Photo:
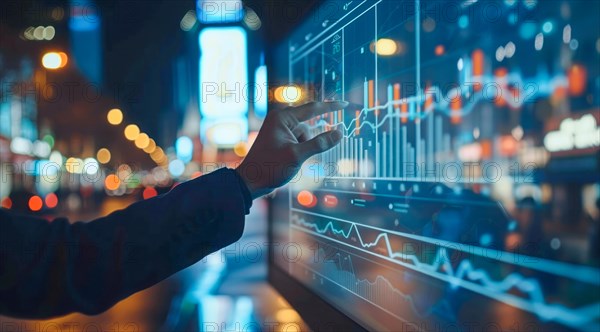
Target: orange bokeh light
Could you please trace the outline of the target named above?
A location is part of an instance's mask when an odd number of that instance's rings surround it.
[[[298,203],[303,206],[308,207],[314,207],[316,204],[316,197],[309,191],[305,190],[298,192],[297,199]]]
[[[55,208],[58,204],[58,198],[56,194],[54,193],[49,193],[45,198],[45,203],[48,208]]]
[[[585,67],[579,64],[575,64],[568,70],[569,93],[573,96],[579,96],[583,94],[586,90],[587,80],[587,71]]]
[[[29,200],[28,205],[31,211],[38,211],[42,209],[43,203],[42,199],[40,196],[34,195]]]
[[[442,44],[435,46],[435,55],[440,56],[444,54],[445,53],[445,49],[444,45],[440,45]]]
[[[12,201],[9,197],[5,197],[4,200],[3,198],[0,204],[0,207],[7,209],[11,209],[12,205]]]
[[[105,180],[105,188],[108,190],[114,190],[118,189],[121,183],[121,181],[118,177],[118,176],[114,174],[111,174],[107,176]]]

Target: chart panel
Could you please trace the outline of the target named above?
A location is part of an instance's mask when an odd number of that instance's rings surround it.
[[[338,129],[344,134],[340,145],[306,162],[300,175],[276,199],[275,236],[303,248],[301,258],[293,261],[282,259],[277,264],[351,318],[369,328],[392,330],[600,330],[600,275],[598,254],[594,252],[598,241],[598,205],[600,194],[599,166],[600,34],[597,15],[586,14],[600,11],[599,2],[538,1],[382,1],[327,2],[338,11],[319,11],[281,47],[289,66],[284,69],[291,84],[301,87],[306,101],[343,99],[350,103],[349,107],[309,121],[312,134]]]

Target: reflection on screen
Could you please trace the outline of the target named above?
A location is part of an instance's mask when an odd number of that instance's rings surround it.
[[[600,330],[600,180],[599,175],[600,117],[600,33],[598,1],[384,1],[336,1],[324,3],[287,41],[278,54],[280,79],[301,89],[303,101],[341,99],[350,101],[350,107],[310,121],[309,125],[314,134],[336,128],[345,134],[339,146],[307,162],[300,174],[275,199],[274,237],[298,246],[302,254],[277,258],[277,265],[348,316],[368,328],[394,330]]]

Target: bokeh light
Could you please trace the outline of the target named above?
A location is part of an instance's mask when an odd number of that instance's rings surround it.
[[[6,197],[0,201],[0,207],[7,209],[11,209],[12,205],[12,201],[11,198],[7,197]]]
[[[43,203],[43,202],[40,196],[35,195],[31,197],[28,202],[28,205],[31,211],[38,211],[42,209]]]
[[[314,207],[316,204],[317,199],[316,198],[310,191],[305,190],[298,192],[297,199],[298,203],[303,206],[308,207]]]
[[[233,150],[236,155],[240,157],[244,157],[247,155],[248,151],[248,144],[245,142],[240,142],[235,145]]]
[[[116,190],[120,187],[121,181],[118,176],[114,174],[111,174],[107,176],[105,180],[105,188],[108,190]]]
[[[42,58],[42,64],[45,68],[50,69],[57,69],[65,67],[68,61],[68,59],[67,55],[63,52],[47,52]]]
[[[155,150],[157,148],[156,143],[152,138],[150,138],[148,144],[143,150],[143,151],[147,153],[152,154]]]
[[[135,145],[140,149],[144,149],[147,147],[148,147],[150,140],[149,136],[145,133],[141,133],[136,137],[135,141]]]
[[[170,162],[168,167],[170,174],[174,177],[178,177],[182,175],[184,173],[185,169],[185,165],[182,160],[176,159],[175,159]]]
[[[122,123],[123,119],[123,114],[121,110],[117,108],[113,108],[115,109],[111,109],[107,114],[107,119],[110,124],[114,125],[118,125]]]
[[[65,165],[67,172],[75,174],[79,174],[82,173],[83,169],[83,160],[82,160],[78,158],[71,157],[66,160]]]
[[[148,199],[157,196],[157,190],[153,187],[149,187],[151,186],[147,187],[143,190],[142,195],[144,199]]]
[[[49,193],[45,198],[45,203],[48,208],[55,208],[58,204],[58,198],[56,194],[54,193]]]
[[[391,39],[386,38],[382,38],[377,41],[376,46],[376,51],[378,55],[385,56],[390,56],[396,54],[398,47],[395,41]]]
[[[125,136],[128,140],[132,141],[136,140],[136,139],[140,133],[140,130],[138,126],[134,124],[131,124],[127,126],[124,131]]]
[[[99,163],[106,164],[111,161],[111,154],[109,150],[105,148],[100,148],[102,149],[99,149],[96,156]]]

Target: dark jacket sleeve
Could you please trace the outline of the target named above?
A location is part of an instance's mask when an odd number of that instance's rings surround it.
[[[70,223],[62,217],[50,222],[43,219],[24,215],[19,215],[0,209],[0,314],[19,317],[40,318],[62,315],[73,312],[92,314],[101,313],[128,296],[153,285],[211,253],[238,240],[243,232],[245,216],[249,211],[252,200],[246,186],[234,170],[225,168],[179,185],[166,194],[135,203],[125,209],[86,223],[82,222]]]

